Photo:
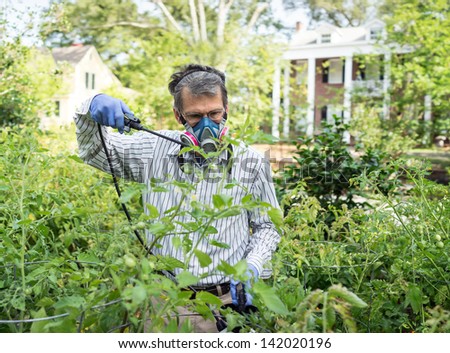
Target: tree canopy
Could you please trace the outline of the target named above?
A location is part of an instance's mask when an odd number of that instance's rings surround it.
[[[281,54],[280,45],[275,43],[274,35],[281,26],[272,16],[269,2],[260,2],[256,0],[195,0],[151,1],[146,12],[139,11],[136,1],[78,0],[74,2],[55,5],[48,11],[48,19],[42,27],[42,33],[48,46],[63,46],[78,42],[95,45],[104,60],[108,62],[123,84],[142,93],[138,100],[144,111],[148,112],[154,122],[160,121],[164,116],[171,116],[171,98],[167,90],[167,84],[171,73],[180,66],[192,62],[200,63],[214,66],[226,72],[232,106],[230,111],[242,122],[250,111],[259,123],[271,118],[270,101],[273,60]],[[63,21],[68,25],[63,26],[51,25]]]
[[[448,54],[450,50],[450,43],[448,39],[450,35],[449,1],[443,0],[404,0],[388,6],[392,11],[391,15],[385,18],[388,28],[388,44],[394,48],[399,48],[407,53],[393,56],[392,75],[392,93],[401,93],[396,95],[396,101],[392,101],[396,114],[403,119],[409,119],[415,126],[424,116],[424,97],[429,95],[433,118],[433,126],[432,133],[437,134],[450,134],[450,58]],[[424,130],[429,132],[429,127],[424,126]]]

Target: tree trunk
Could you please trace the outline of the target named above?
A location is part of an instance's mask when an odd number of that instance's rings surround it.
[[[199,30],[199,26],[196,9],[195,0],[189,0],[189,5],[190,9],[192,26],[193,30],[194,42],[199,42],[200,38]]]
[[[217,44],[219,47],[223,45],[224,41],[224,37],[225,25],[227,17],[228,12],[233,2],[233,0],[229,0],[228,2],[225,0],[220,0],[219,5],[218,13],[217,28]]]
[[[206,24],[206,19],[204,7],[203,0],[198,0],[199,19],[200,27],[200,37],[202,41],[207,42],[208,40]]]
[[[267,3],[259,3],[253,14],[246,28],[246,32],[249,33],[252,28],[255,24],[257,20],[263,11],[269,7],[269,4]]]
[[[182,29],[181,28],[175,19],[170,13],[164,4],[162,0],[155,0],[156,3],[160,8],[169,21],[175,28],[178,32],[183,33]]]

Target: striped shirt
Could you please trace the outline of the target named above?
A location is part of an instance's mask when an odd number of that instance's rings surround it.
[[[263,207],[243,210],[238,214],[213,220],[211,224],[217,231],[210,234],[194,231],[188,232],[186,225],[191,224],[197,220],[189,212],[192,200],[204,205],[213,205],[213,196],[222,194],[225,199],[232,199],[232,205],[240,205],[243,197],[249,194],[255,199],[279,208],[271,176],[270,164],[261,154],[243,144],[233,147],[233,157],[230,163],[225,150],[218,158],[217,163],[218,168],[212,168],[213,164],[205,166],[200,166],[192,162],[192,158],[187,155],[185,160],[194,172],[180,169],[180,145],[145,132],[138,132],[131,135],[126,135],[108,131],[104,126],[102,131],[113,165],[116,176],[148,185],[147,191],[143,193],[144,211],[148,214],[156,208],[161,219],[167,211],[177,210],[173,220],[174,228],[170,233],[156,240],[157,246],[152,248],[153,254],[173,257],[183,262],[192,274],[201,278],[197,285],[212,285],[226,282],[230,279],[216,268],[223,260],[231,266],[244,259],[255,267],[263,279],[271,276],[270,261],[281,237]],[[101,141],[97,123],[90,118],[89,107],[92,99],[88,99],[78,109],[74,117],[80,157],[88,164],[106,172],[111,173]],[[188,237],[196,249],[208,255],[212,261],[202,267],[198,257],[185,252],[182,246],[175,246],[184,237]],[[189,195],[185,196],[173,181],[187,182],[192,186]],[[165,135],[179,140],[180,131],[159,131]],[[156,241],[154,236],[147,229],[146,233],[148,245]],[[229,246],[214,246],[220,242]],[[163,185],[165,192],[160,192]],[[200,171],[202,177],[197,177]],[[175,273],[182,271],[178,268]]]

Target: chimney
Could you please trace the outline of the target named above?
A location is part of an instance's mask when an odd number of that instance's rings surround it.
[[[297,21],[296,24],[296,32],[300,32],[301,31],[303,27],[303,23],[301,21]]]

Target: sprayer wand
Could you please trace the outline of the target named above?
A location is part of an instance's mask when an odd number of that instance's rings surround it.
[[[134,115],[125,113],[124,116],[124,131],[129,133],[130,129],[133,129],[150,133],[157,136],[175,143],[180,145],[184,147],[191,147],[188,145],[178,140],[169,137],[154,131],[148,129],[142,125],[141,126],[140,120],[136,117]]]

